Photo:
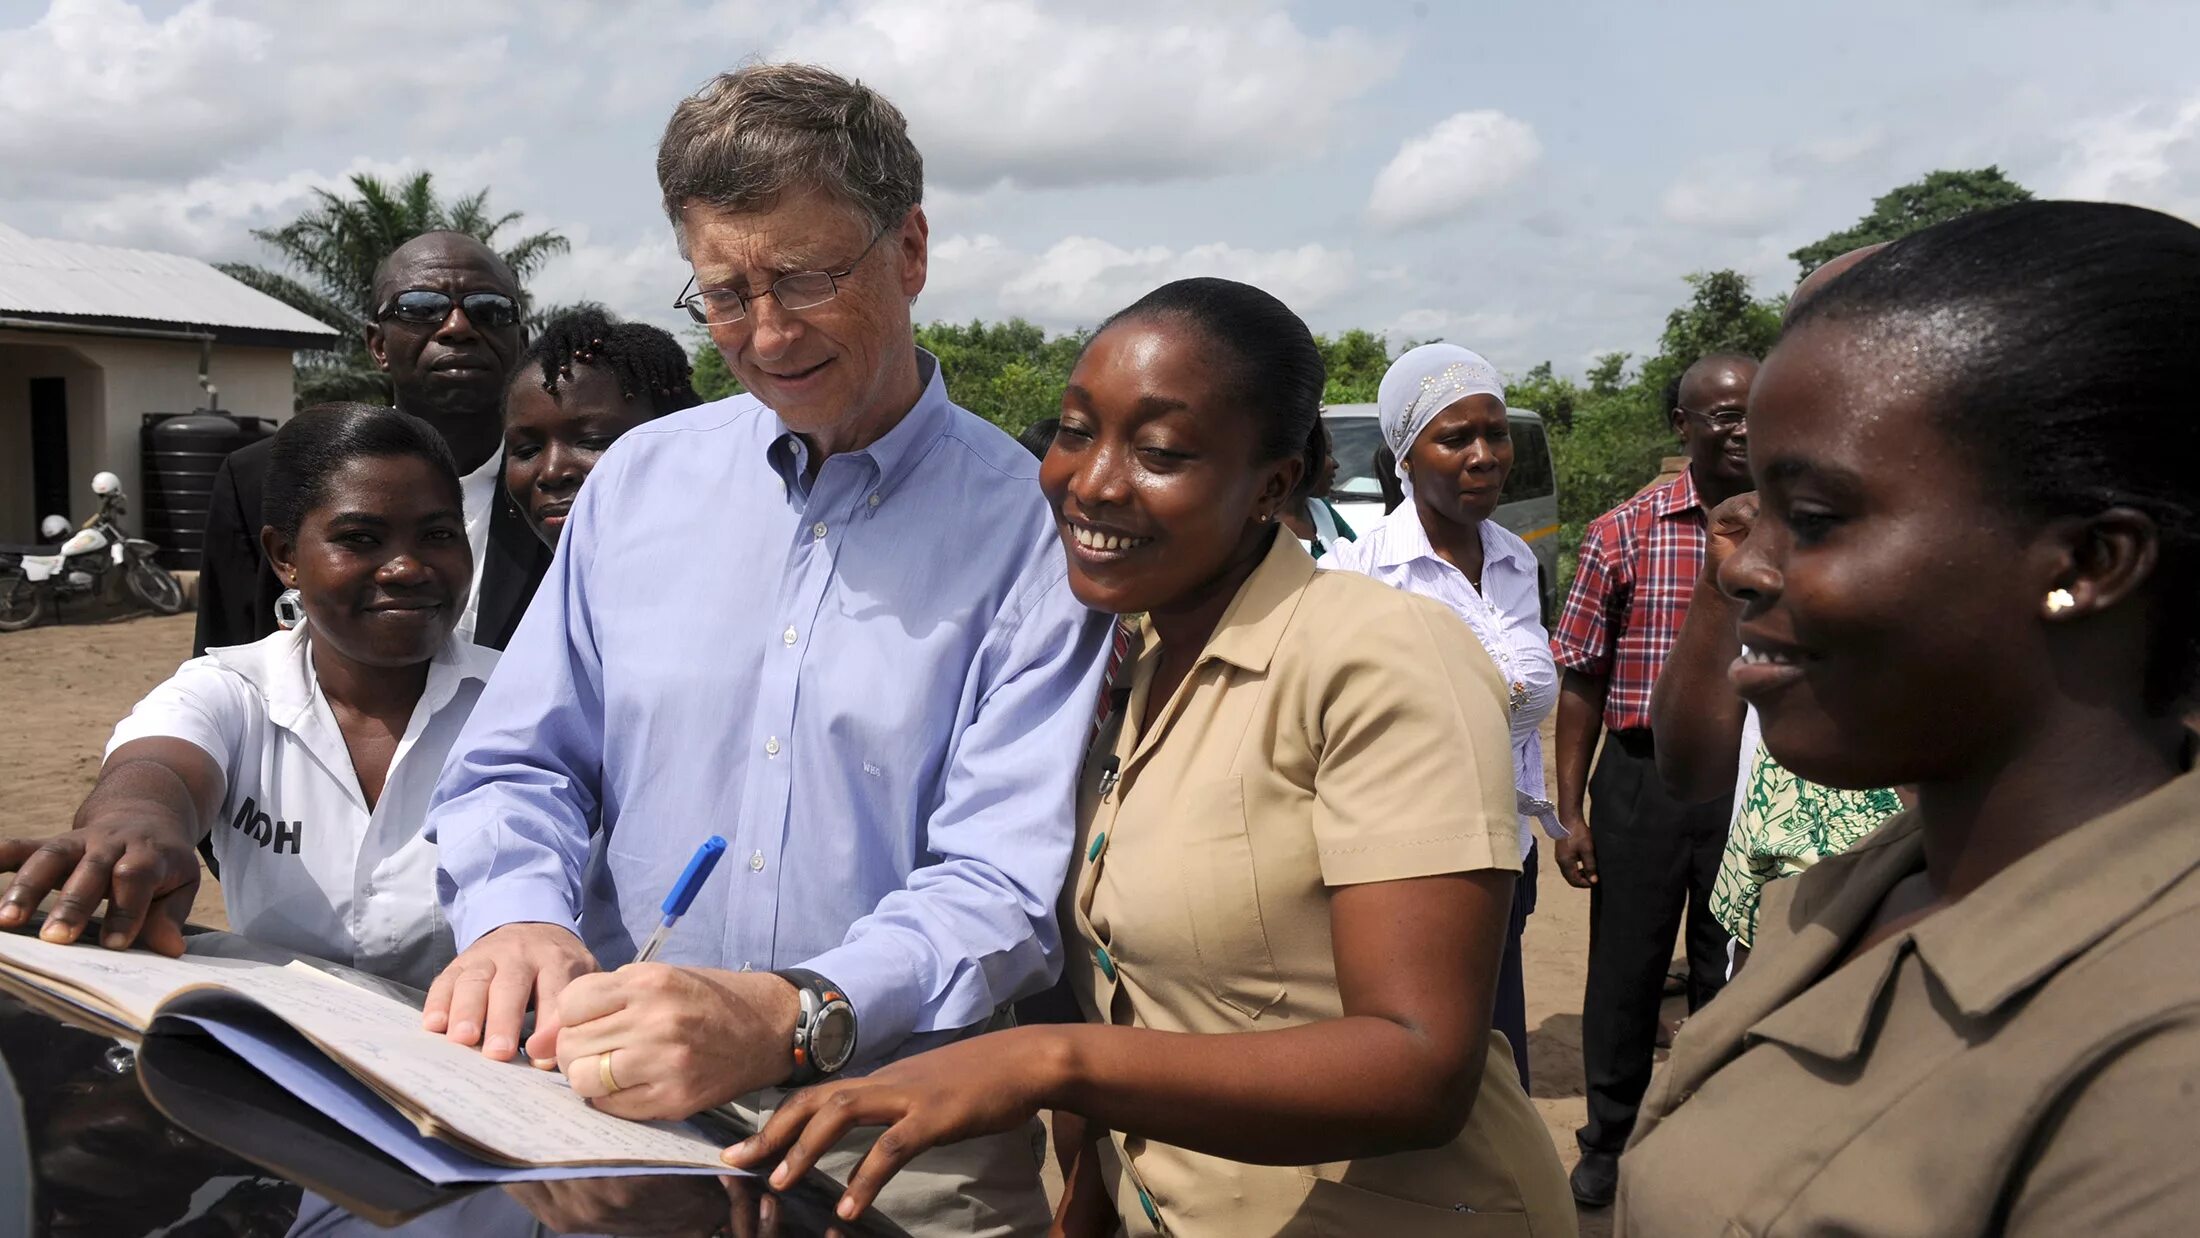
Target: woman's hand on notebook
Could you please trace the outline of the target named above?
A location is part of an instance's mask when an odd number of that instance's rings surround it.
[[[200,861],[191,847],[164,830],[139,822],[121,821],[94,825],[48,839],[0,842],[0,871],[16,874],[0,901],[0,930],[24,929],[49,893],[59,892],[38,934],[43,940],[63,944],[76,942],[103,901],[107,904],[100,931],[102,945],[118,950],[137,944],[173,958],[184,950],[183,928],[200,885]]]

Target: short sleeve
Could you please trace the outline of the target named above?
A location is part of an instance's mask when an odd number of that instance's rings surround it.
[[[1552,638],[1552,650],[1557,666],[1594,675],[1610,675],[1615,651],[1612,617],[1626,601],[1627,580],[1625,560],[1618,545],[1618,525],[1609,515],[1592,523],[1585,534],[1576,565],[1576,573],[1561,611],[1558,627]]]
[[[2200,1011],[2192,1012],[2125,1047],[2061,1102],[2040,1131],[2034,1161],[2017,1185],[2005,1232],[2011,1236],[2113,1238],[2190,1232],[2194,1216],[2200,1216],[2200,1175],[2193,1172],[2192,1132],[2200,1127],[2200,1087],[2194,1084],[2194,1064],[2200,1061]]]
[[[208,753],[223,772],[226,781],[235,781],[237,762],[259,699],[254,687],[211,657],[200,657],[184,663],[173,677],[154,688],[116,727],[105,748],[103,760],[125,743],[148,738],[171,738],[186,741]]]
[[[1317,740],[1313,824],[1323,881],[1330,886],[1491,869],[1519,871],[1522,855],[1503,685],[1489,658],[1473,640],[1461,640],[1458,617],[1434,602],[1386,589],[1356,589],[1338,603],[1353,610],[1319,626],[1338,639],[1326,642],[1309,691],[1309,731]]]

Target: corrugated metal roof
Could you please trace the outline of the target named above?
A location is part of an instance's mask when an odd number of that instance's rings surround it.
[[[0,314],[14,312],[93,319],[121,319],[270,331],[337,338],[338,334],[322,322],[229,277],[205,262],[173,254],[34,238],[0,224]]]

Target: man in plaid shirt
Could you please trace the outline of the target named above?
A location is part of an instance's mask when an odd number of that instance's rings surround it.
[[[1715,995],[1725,975],[1725,935],[1706,905],[1724,845],[1732,793],[1704,804],[1684,804],[1667,794],[1656,771],[1650,727],[1650,698],[1659,670],[1680,629],[1704,557],[1707,513],[1728,497],[1749,490],[1746,406],[1758,362],[1742,355],[1716,354],[1697,361],[1668,392],[1667,404],[1690,465],[1681,476],[1651,487],[1589,524],[1574,579],[1552,646],[1563,676],[1556,726],[1557,813],[1570,835],[1554,845],[1555,861],[1568,884],[1591,890],[1591,942],[1582,1021],[1588,1120],[1577,1136],[1584,1154],[1571,1179],[1576,1200],[1587,1208],[1608,1206],[1616,1189],[1617,1164],[1651,1074],[1663,984],[1677,933],[1686,908],[1691,1011]],[[1583,817],[1584,788],[1596,806],[1593,825]],[[1600,733],[1606,740],[1590,774]]]

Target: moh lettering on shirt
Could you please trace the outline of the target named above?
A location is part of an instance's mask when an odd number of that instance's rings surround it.
[[[106,753],[134,740],[161,737],[185,740],[209,754],[222,771],[224,786],[218,822],[210,831],[231,930],[250,939],[324,958],[423,989],[455,954],[452,935],[437,905],[435,845],[422,833],[426,807],[444,759],[497,660],[497,654],[453,637],[431,661],[426,686],[394,754],[379,800],[369,808],[338,725],[311,669],[309,625],[246,645],[214,649],[188,662],[152,692],[116,727]]]

